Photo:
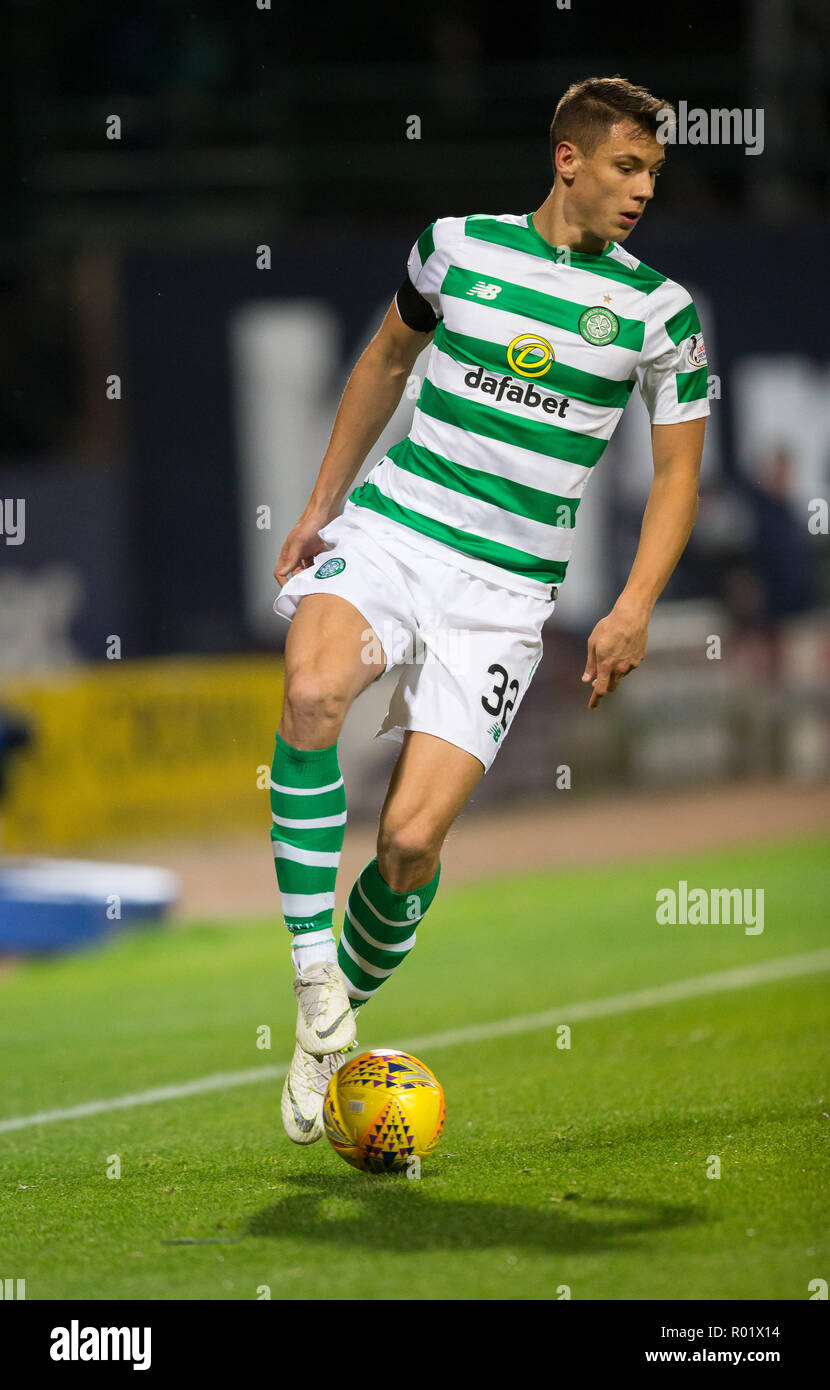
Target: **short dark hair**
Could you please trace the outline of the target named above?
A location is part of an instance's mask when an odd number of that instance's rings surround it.
[[[550,152],[555,174],[555,151],[561,140],[571,141],[589,157],[606,136],[612,125],[626,119],[635,123],[644,131],[655,137],[661,117],[665,120],[667,111],[676,112],[673,105],[652,95],[646,88],[634,84],[619,75],[608,78],[589,78],[571,85],[558,102],[550,129]]]

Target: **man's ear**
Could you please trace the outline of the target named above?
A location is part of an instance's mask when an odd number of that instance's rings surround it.
[[[555,173],[568,187],[572,183],[580,161],[580,156],[576,146],[571,141],[560,141],[555,152]]]

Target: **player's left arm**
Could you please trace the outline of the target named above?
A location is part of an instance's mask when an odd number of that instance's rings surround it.
[[[582,680],[593,685],[588,709],[596,709],[605,694],[615,691],[622,677],[640,665],[646,654],[648,625],[654,605],[665,586],[687,544],[697,513],[699,475],[706,421],[703,417],[675,423],[652,425],[653,479],[643,519],[637,552],[626,584],[610,613],[595,626],[588,640],[588,658]]]

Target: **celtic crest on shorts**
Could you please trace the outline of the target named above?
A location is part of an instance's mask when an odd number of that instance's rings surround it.
[[[327,579],[335,576],[343,571],[346,565],[346,561],[339,557],[335,557],[326,560],[315,572],[315,577],[321,579]]]

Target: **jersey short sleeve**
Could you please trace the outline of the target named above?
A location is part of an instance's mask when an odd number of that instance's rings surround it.
[[[642,355],[636,370],[637,382],[652,424],[670,424],[708,416],[708,366],[704,340],[698,315],[690,295],[675,282],[667,281],[654,295],[646,325]]]
[[[442,218],[431,224],[423,231],[411,249],[407,263],[407,278],[395,298],[402,321],[419,331],[431,331],[443,315],[440,299],[440,288],[447,270],[446,227],[454,219]],[[410,293],[406,280],[413,289]]]

